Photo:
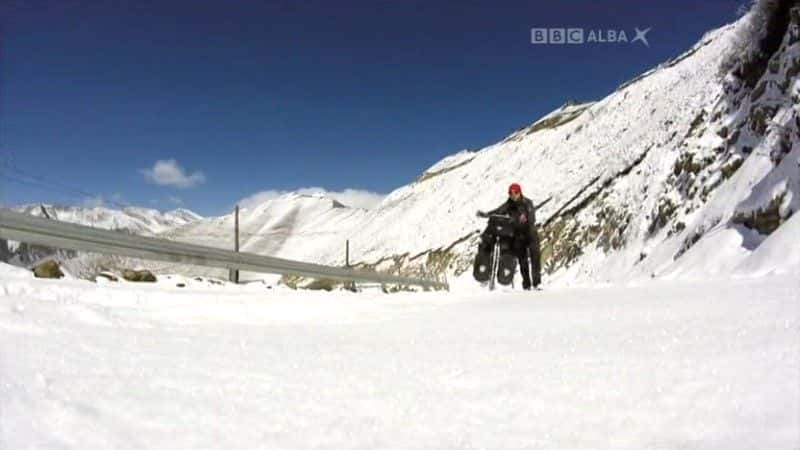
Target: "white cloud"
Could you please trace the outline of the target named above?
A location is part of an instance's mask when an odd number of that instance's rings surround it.
[[[370,209],[374,207],[378,204],[385,198],[385,194],[376,193],[364,190],[354,189],[345,189],[341,191],[329,191],[320,187],[306,187],[293,191],[271,190],[261,191],[244,198],[240,200],[238,204],[243,208],[250,208],[292,192],[305,195],[316,194],[321,194],[333,199],[348,206],[357,208]]]
[[[288,191],[268,190],[255,193],[242,199],[237,203],[240,207],[245,209],[255,207],[268,201],[279,197],[288,193]]]
[[[105,203],[103,196],[95,196],[91,197],[87,197],[83,199],[83,206],[89,208],[103,207]]]
[[[139,170],[147,181],[164,186],[171,186],[179,188],[189,188],[205,182],[206,180],[205,175],[200,171],[187,175],[182,167],[179,166],[176,160],[171,159],[169,160],[158,160],[152,168]]]

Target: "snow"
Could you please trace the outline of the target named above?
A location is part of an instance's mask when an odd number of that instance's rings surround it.
[[[758,239],[758,233],[743,227],[736,228],[719,228],[707,234],[681,257],[681,263],[671,266],[660,274],[662,278],[669,279],[677,278],[702,280],[709,276],[718,276],[731,273],[740,263],[750,255],[746,241]]]
[[[177,289],[169,279],[150,284],[39,280],[0,264],[0,448],[118,448],[349,448],[726,449],[796,449],[800,444],[800,308],[798,274],[702,282],[654,281],[593,288],[556,288],[534,293],[470,290],[454,293],[369,293],[293,291],[252,286],[193,285]]]
[[[772,234],[742,262],[737,267],[735,273],[746,276],[761,276],[774,273],[790,273],[800,274],[800,214],[795,214]]]
[[[34,204],[13,208],[17,211],[41,217],[46,216],[42,210],[46,210],[51,219],[105,229],[124,230],[139,234],[153,234],[162,233],[187,224],[203,219],[204,218],[189,210],[181,208],[165,212],[152,209],[133,207],[127,207],[121,210],[104,207],[84,207],[62,206],[43,204]]]
[[[309,194],[288,193],[251,208],[240,210],[240,251],[324,264],[329,264],[335,259],[344,259],[345,247],[348,233],[359,224],[367,213],[364,209],[348,207],[321,193]],[[194,222],[162,234],[166,238],[218,248],[233,249],[235,222],[235,215],[228,215]],[[227,270],[192,267],[190,273],[227,278]],[[261,279],[276,281],[278,277],[262,274],[243,272],[240,279],[246,280]],[[174,272],[181,267],[175,265],[148,264],[159,272]]]
[[[33,278],[33,273],[29,270],[19,267],[3,263],[0,263],[0,280],[7,278]]]
[[[474,157],[474,152],[465,149],[448,156],[439,161],[425,171],[424,174],[434,174],[451,168],[467,162]]]

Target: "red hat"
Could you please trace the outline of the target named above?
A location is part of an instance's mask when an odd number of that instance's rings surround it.
[[[510,194],[515,192],[521,194],[522,194],[521,186],[517,183],[513,183],[509,186],[508,191],[509,195]]]

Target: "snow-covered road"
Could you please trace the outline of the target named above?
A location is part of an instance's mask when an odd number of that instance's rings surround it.
[[[542,292],[361,294],[305,292],[235,288],[95,285],[87,282],[34,280],[7,269],[0,276],[0,449],[65,448],[83,449],[220,448],[240,449],[363,448],[616,449],[800,449],[800,284],[794,275],[695,284],[675,281],[615,287],[555,289]]]

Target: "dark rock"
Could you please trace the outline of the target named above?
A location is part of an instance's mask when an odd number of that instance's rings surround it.
[[[788,212],[787,217],[782,217],[780,213],[780,205],[783,201],[785,194],[782,194],[772,199],[767,206],[754,211],[742,212],[737,213],[733,218],[733,223],[740,224],[750,229],[754,229],[763,235],[769,235],[791,216],[792,212]]]
[[[725,164],[721,169],[723,179],[729,179],[742,165],[744,160],[740,158],[735,158]]]
[[[60,269],[59,265],[56,261],[50,260],[42,263],[35,267],[33,270],[35,277],[39,278],[58,279],[64,277],[63,273]]]
[[[695,132],[698,127],[705,121],[706,115],[705,111],[700,111],[695,117],[691,123],[690,127],[685,136],[686,137],[692,136]],[[702,136],[702,131],[698,134]]]
[[[752,92],[751,95],[751,102],[755,102],[765,93],[767,85],[767,81],[761,81]]]
[[[125,280],[133,282],[156,282],[157,280],[155,276],[150,271],[146,270],[127,270],[123,270],[122,275]]]
[[[651,215],[653,219],[648,227],[648,236],[652,236],[667,224],[675,215],[678,207],[668,198],[662,198],[659,202],[655,211],[653,211]]]

